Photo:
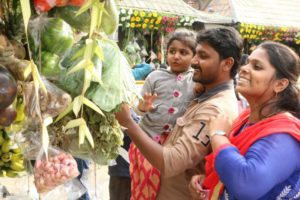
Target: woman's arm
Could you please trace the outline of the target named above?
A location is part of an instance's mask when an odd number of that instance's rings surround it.
[[[288,179],[295,171],[299,170],[300,163],[299,159],[300,151],[300,143],[287,134],[278,134],[271,135],[261,139],[250,147],[245,156],[242,156],[234,146],[228,147],[221,150],[216,156],[215,165],[217,172],[221,180],[225,185],[229,193],[233,194],[235,198],[244,200],[251,199],[257,199],[263,196],[278,184]]]

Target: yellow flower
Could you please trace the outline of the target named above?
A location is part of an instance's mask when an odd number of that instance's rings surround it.
[[[133,14],[135,15],[133,16],[137,16],[139,13],[136,9]]]
[[[135,20],[136,21],[138,22],[142,19],[140,17],[136,17]]]
[[[155,24],[160,24],[161,22],[161,20],[156,20]]]
[[[146,18],[144,21],[144,23],[148,23],[149,21],[150,20]]]
[[[132,28],[136,27],[135,26],[135,23],[131,23],[130,26]]]
[[[133,22],[135,21],[135,17],[131,17],[130,21]]]
[[[151,19],[150,22],[152,25],[154,23],[154,19]]]
[[[147,14],[143,11],[141,11],[140,14],[141,17],[143,17]]]
[[[155,26],[151,24],[149,27],[151,29]]]
[[[141,24],[135,24],[137,25],[134,27],[139,28],[141,27]]]
[[[162,20],[162,16],[158,16],[157,19],[158,20]]]
[[[148,17],[152,17],[152,13],[149,12],[148,15]]]
[[[155,11],[153,14],[153,17],[157,17],[158,15]]]
[[[147,24],[144,23],[142,26],[143,29],[147,28]]]

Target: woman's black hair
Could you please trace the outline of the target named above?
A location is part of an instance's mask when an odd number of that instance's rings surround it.
[[[287,111],[299,118],[300,116],[300,89],[297,84],[300,74],[300,60],[298,55],[291,49],[285,45],[276,42],[268,41],[260,44],[257,48],[261,48],[265,50],[268,56],[269,63],[275,68],[275,78],[280,79],[285,78],[289,80],[288,86],[281,92],[276,95],[278,96],[277,100],[271,103],[272,108],[273,112]]]

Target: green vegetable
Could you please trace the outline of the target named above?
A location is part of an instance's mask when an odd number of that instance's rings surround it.
[[[101,61],[97,56],[93,56],[93,62],[97,70],[100,70],[102,65],[102,73],[101,77],[103,84],[102,86],[97,82],[92,82],[90,87],[86,93],[86,96],[100,107],[101,110],[108,112],[115,110],[122,102],[133,103],[136,97],[138,97],[138,92],[136,87],[134,78],[131,72],[131,68],[125,57],[120,50],[118,46],[115,42],[108,40],[103,39],[97,41],[98,45],[102,48],[104,55],[104,60],[102,64]],[[73,73],[67,76],[64,75],[60,80],[60,87],[73,96],[75,96],[81,93],[83,82],[83,70]],[[80,52],[83,44],[75,45],[74,47],[62,62],[63,67],[70,68],[68,67],[75,66],[83,57],[83,51],[81,51],[81,55],[76,58],[77,59],[72,59],[76,53]]]
[[[85,12],[78,16],[76,16],[77,12],[79,9],[79,7],[71,6],[67,6],[63,7],[55,7],[56,15],[57,16],[64,20],[70,25],[74,28],[81,31],[85,32],[89,32],[90,24],[91,17],[89,12]]]
[[[93,84],[87,92],[87,97],[97,104],[103,111],[109,112],[117,108],[122,102],[133,103],[133,101],[138,95],[137,89],[135,85],[135,81],[133,76],[131,72],[131,68],[125,57],[115,42],[108,40],[101,40],[97,43],[102,47],[104,54],[104,59],[103,64],[102,77],[103,85]]]
[[[59,66],[60,57],[58,55],[48,52],[42,52],[41,59],[42,64],[41,71],[41,72],[44,76],[49,77],[58,76],[61,72],[61,70]]]
[[[117,9],[115,2],[115,0],[106,0],[104,5],[104,9],[105,9],[107,13],[104,12],[102,16],[101,27],[106,34],[109,35],[113,34],[117,29],[119,24],[119,17]]]
[[[67,116],[61,120],[57,122],[50,125],[49,128],[54,144],[65,150],[69,152],[74,156],[79,158],[92,160],[98,164],[107,165],[109,161],[115,159],[118,155],[118,150],[123,143],[123,134],[119,125],[113,113],[104,113],[105,117],[99,114],[93,110],[85,106],[83,115],[86,121],[95,143],[95,147],[93,149],[90,145],[86,140],[82,145],[78,146],[78,134],[76,128],[68,129],[66,133],[63,129],[63,126],[70,120],[74,118],[72,114]]]
[[[59,56],[63,56],[72,46],[74,42],[73,32],[70,25],[65,22],[64,20],[57,18],[48,18],[45,25],[42,29],[41,37],[42,45],[42,49],[43,51],[47,51],[58,55]]]

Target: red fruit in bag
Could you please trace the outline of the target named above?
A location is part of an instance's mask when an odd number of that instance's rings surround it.
[[[81,6],[87,1],[85,0],[70,0],[69,3],[69,5],[76,6]]]
[[[34,0],[34,5],[36,10],[40,12],[46,12],[53,8],[55,5],[55,0]]]
[[[57,7],[61,7],[66,6],[69,2],[69,0],[55,0],[55,3]]]

